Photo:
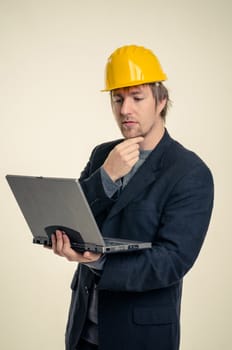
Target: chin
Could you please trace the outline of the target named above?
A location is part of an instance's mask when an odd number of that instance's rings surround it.
[[[129,139],[130,138],[134,138],[139,136],[143,136],[144,135],[140,132],[134,132],[136,131],[132,132],[134,131],[129,132],[124,130],[122,130],[122,134],[125,138]]]

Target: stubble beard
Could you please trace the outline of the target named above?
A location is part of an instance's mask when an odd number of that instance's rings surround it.
[[[120,130],[122,134],[124,137],[124,138],[128,139],[137,137],[141,136],[144,137],[145,135],[143,131],[142,132],[141,127],[136,128],[136,130],[131,128],[131,129],[123,127],[125,126],[120,126]]]

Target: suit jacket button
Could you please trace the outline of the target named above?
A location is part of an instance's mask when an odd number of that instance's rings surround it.
[[[84,288],[87,295],[89,292],[88,287],[86,286]]]

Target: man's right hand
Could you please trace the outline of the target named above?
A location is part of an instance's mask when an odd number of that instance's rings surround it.
[[[89,251],[85,251],[82,253],[76,251],[71,248],[71,246],[69,238],[65,233],[59,230],[55,230],[57,231],[51,236],[52,244],[52,248],[45,246],[45,248],[50,249],[52,249],[55,254],[64,257],[70,261],[72,261],[82,263],[87,263],[96,262],[101,256],[101,254],[94,253]]]
[[[144,138],[141,136],[133,138],[127,139],[114,147],[112,151],[109,154],[103,165],[104,169],[109,176],[114,182],[129,173],[132,168],[139,159],[139,143],[143,141]]]

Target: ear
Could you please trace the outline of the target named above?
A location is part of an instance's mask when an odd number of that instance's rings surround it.
[[[165,99],[164,99],[158,103],[157,109],[159,116],[166,105],[167,101],[166,97]]]

